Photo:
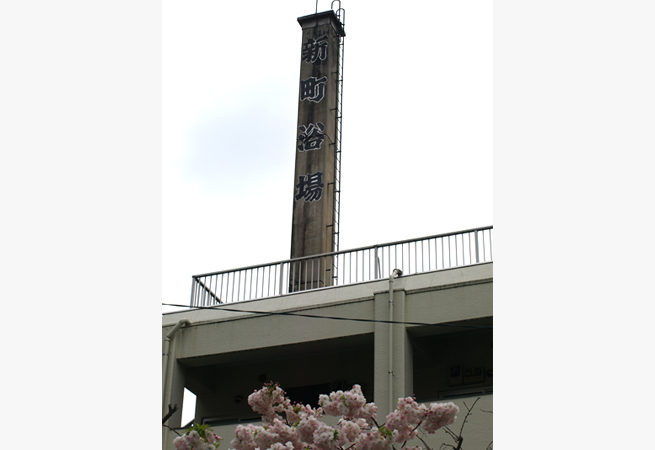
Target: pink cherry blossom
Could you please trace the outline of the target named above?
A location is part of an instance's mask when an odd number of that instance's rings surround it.
[[[320,407],[315,409],[307,405],[295,404],[290,406],[285,410],[287,422],[292,425],[296,424],[304,418],[311,417],[319,418],[323,416],[323,411]]]
[[[248,402],[252,409],[259,414],[261,414],[264,422],[271,422],[275,417],[280,418],[279,413],[283,412],[291,406],[286,394],[277,384],[269,383],[264,386],[261,390],[254,391],[248,398]]]
[[[365,398],[359,385],[354,385],[352,389],[344,392],[340,390],[327,395],[319,395],[319,404],[323,409],[326,414],[334,416],[342,416],[348,418],[354,418],[375,419],[377,412],[377,407],[372,403],[367,404]]]
[[[377,427],[373,427],[370,431],[362,432],[355,442],[355,447],[359,450],[391,450],[393,443],[393,433],[390,437],[381,432]]]
[[[357,439],[362,430],[368,428],[368,424],[365,419],[358,419],[354,421],[349,420],[345,419],[341,419],[338,424],[338,428],[340,432],[340,434],[346,441],[353,442]]]
[[[377,407],[372,403],[367,403],[359,385],[354,385],[351,390],[334,392],[319,397],[319,409],[308,405],[292,404],[282,389],[276,384],[269,383],[249,396],[248,401],[253,410],[262,415],[263,426],[251,424],[236,426],[234,439],[230,443],[235,450],[394,450],[394,443],[402,443],[403,450],[423,450],[418,446],[406,446],[406,443],[417,437],[419,426],[428,433],[433,433],[440,428],[454,423],[459,409],[454,403],[431,403],[429,407],[418,404],[413,397],[400,398],[396,410],[387,415],[384,424],[380,426],[376,423]],[[174,444],[177,450],[216,450],[222,439],[205,425],[195,425],[186,434],[175,439]],[[336,426],[332,427],[320,420],[323,414],[341,417]]]
[[[216,450],[220,442],[221,438],[210,430],[202,430],[204,437],[202,437],[195,429],[191,429],[185,435],[177,437],[173,442],[177,450]]]
[[[426,417],[422,425],[423,429],[428,433],[432,433],[445,426],[453,424],[456,419],[456,415],[459,411],[459,409],[454,403],[451,402],[447,403],[431,403],[429,409],[426,414]]]
[[[300,421],[296,427],[296,429],[299,438],[302,442],[313,443],[313,439],[314,433],[318,428],[321,423],[316,417],[312,416],[304,418]]]
[[[255,450],[256,446],[254,439],[255,435],[260,431],[263,431],[263,427],[252,425],[254,424],[248,424],[246,425],[237,425],[235,432],[235,438],[229,443],[237,450]]]

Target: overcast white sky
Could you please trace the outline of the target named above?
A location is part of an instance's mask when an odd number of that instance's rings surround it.
[[[163,14],[163,303],[188,304],[191,275],[287,259],[290,255],[292,206],[301,34],[296,18],[316,12],[314,0],[278,2],[164,1]],[[492,225],[492,2],[485,0],[451,1],[359,2],[344,0],[346,36],[345,40],[341,217],[341,250],[481,226]],[[330,9],[330,1],[318,1],[318,12]]]

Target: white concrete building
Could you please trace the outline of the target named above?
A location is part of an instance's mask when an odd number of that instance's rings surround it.
[[[212,424],[212,428],[225,439],[222,448],[228,448],[237,424],[258,420],[247,403],[247,396],[268,381],[278,382],[294,401],[316,405],[319,395],[361,384],[365,397],[379,406],[378,417],[381,422],[400,397],[415,395],[418,403],[452,400],[460,406],[458,421],[451,429],[459,431],[468,406],[480,398],[464,429],[464,449],[485,449],[492,440],[493,358],[493,288],[492,227],[455,233],[329,255],[332,262],[328,267],[339,275],[334,286],[288,293],[295,261],[288,261],[193,278],[206,296],[194,293],[195,305],[204,304],[213,308],[193,309],[163,315],[162,335],[164,351],[162,416],[167,413],[169,404],[182,406],[185,387],[197,396],[194,422]],[[441,430],[428,440],[434,450],[438,449],[441,442],[455,443]],[[163,427],[163,448],[173,449],[174,432]],[[171,428],[182,428],[180,410],[166,421]],[[404,272],[401,276],[392,276],[396,267]]]

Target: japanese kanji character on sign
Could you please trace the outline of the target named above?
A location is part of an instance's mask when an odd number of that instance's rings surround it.
[[[322,38],[316,39],[308,38],[307,42],[303,45],[302,56],[302,60],[309,63],[314,63],[318,60],[322,61],[326,59],[327,55],[328,36],[324,35]]]
[[[327,77],[323,76],[322,78],[318,79],[315,77],[310,77],[305,80],[301,80],[300,100],[308,100],[317,103],[321,101],[324,97],[325,91],[325,84],[327,81]]]
[[[298,137],[298,151],[307,151],[320,149],[321,145],[325,138],[325,134],[323,134],[325,127],[323,123],[317,121],[316,125],[310,123],[307,127],[302,124],[298,129],[302,132]]]
[[[299,175],[299,183],[295,186],[298,192],[295,196],[296,201],[302,198],[307,202],[319,201],[321,198],[324,185],[323,182],[323,172],[317,172],[313,174],[303,175]]]

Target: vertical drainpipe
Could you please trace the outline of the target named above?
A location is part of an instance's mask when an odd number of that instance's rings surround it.
[[[169,354],[170,346],[171,339],[176,332],[184,325],[189,325],[192,323],[187,319],[181,319],[166,335],[164,339],[163,348],[162,381],[162,411],[166,411],[166,393],[168,385],[170,382],[168,371]]]
[[[393,406],[394,402],[393,391],[393,323],[393,296],[394,276],[402,276],[402,270],[395,268],[391,274],[389,280],[389,353],[389,368],[388,373],[389,379],[389,408],[388,413],[390,413],[394,410]]]

